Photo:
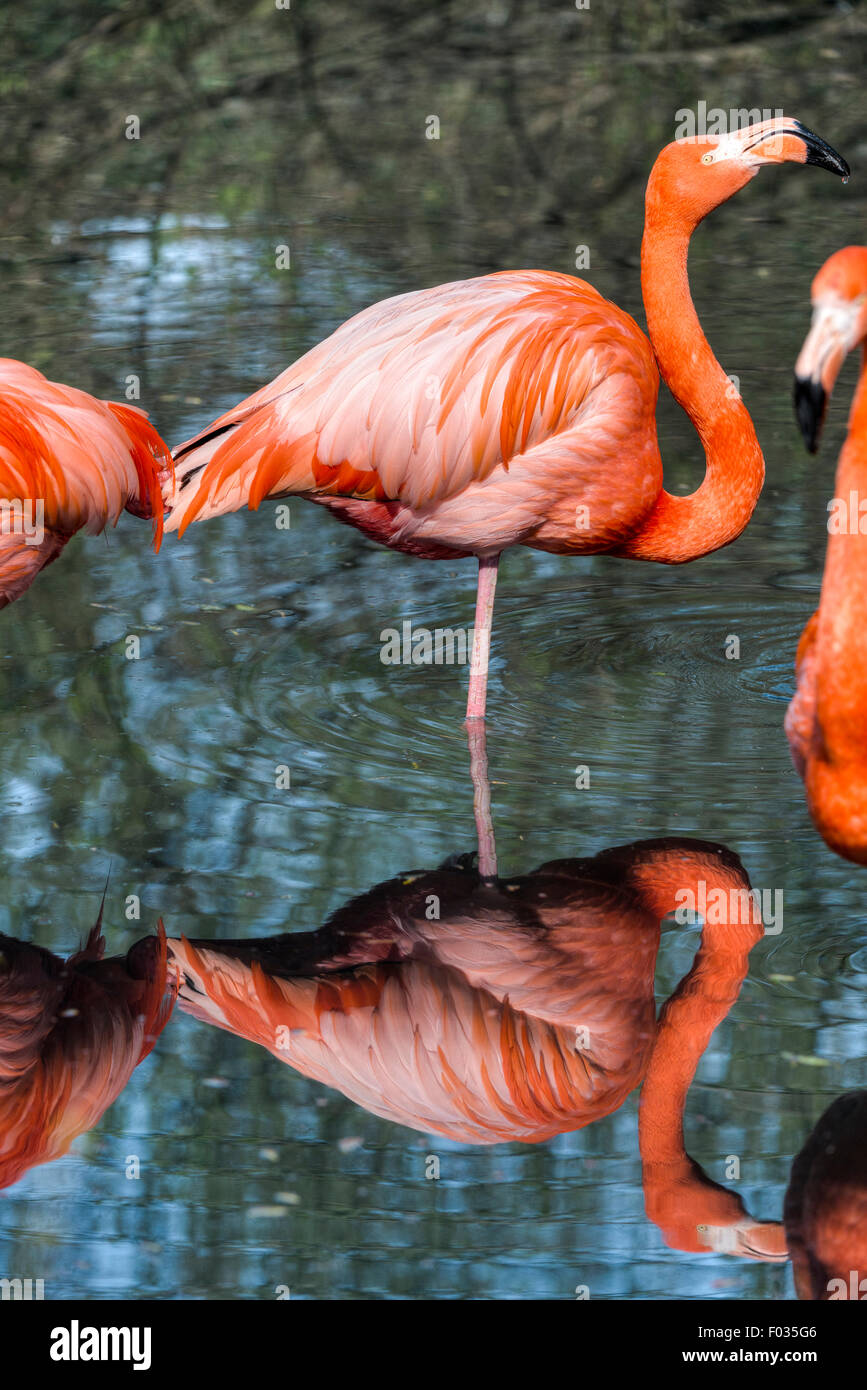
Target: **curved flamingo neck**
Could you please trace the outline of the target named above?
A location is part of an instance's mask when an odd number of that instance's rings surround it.
[[[683,1117],[687,1093],[699,1061],[715,1028],[735,1002],[747,972],[749,953],[764,934],[758,900],[753,896],[748,875],[737,857],[718,847],[663,840],[653,843],[611,851],[608,855],[629,858],[617,870],[618,881],[627,884],[645,910],[659,922],[689,901],[706,915],[700,945],[690,970],[662,1009],[643,1087],[639,1116],[639,1137],[643,1162],[690,1166],[683,1140]]]
[[[683,1123],[686,1098],[700,1060],[715,1029],[735,1003],[747,973],[749,952],[763,933],[760,925],[744,924],[705,928],[699,950],[690,970],[661,1011],[655,1043],[642,1090],[639,1120],[640,1146],[643,1164],[689,1168],[691,1164],[685,1149]]]
[[[642,246],[642,288],[650,338],[662,377],[695,426],[706,454],[706,475],[699,488],[689,496],[676,497],[663,490],[641,528],[616,552],[630,557],[674,564],[691,560],[730,543],[744,529],[756,505],[764,479],[764,461],[749,415],[732,383],[717,362],[701,328],[690,293],[687,269],[688,245],[695,221],[674,208],[664,182],[651,178],[648,188],[645,228]]]
[[[639,1140],[645,1208],[650,1219],[659,1227],[668,1243],[676,1248],[699,1251],[705,1248],[696,1230],[700,1225],[725,1227],[736,1223],[747,1214],[739,1197],[708,1177],[686,1151],[683,1125],[687,1095],[700,1060],[718,1023],[727,1015],[738,995],[747,972],[750,949],[763,935],[760,923],[749,922],[705,928],[694,963],[660,1013],[657,1034],[641,1093],[639,1109]]]

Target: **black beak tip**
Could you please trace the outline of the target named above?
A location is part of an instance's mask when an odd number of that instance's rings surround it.
[[[850,168],[847,162],[829,145],[817,135],[799,123],[794,122],[797,132],[804,141],[807,149],[806,163],[825,169],[841,177],[844,181],[848,181],[850,174]]]
[[[810,454],[816,454],[827,404],[827,395],[820,383],[810,378],[801,378],[796,376],[794,382],[794,402],[797,419],[806,448]]]
[[[822,150],[817,151],[808,147],[806,163],[825,169],[839,176],[845,182],[849,181],[851,171],[847,162],[830,147],[826,147]]]

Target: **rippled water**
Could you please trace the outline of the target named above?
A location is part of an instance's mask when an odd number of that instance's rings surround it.
[[[109,953],[124,952],[162,916],[169,935],[216,939],[313,930],[345,902],[383,881],[476,847],[463,710],[466,674],[456,667],[383,666],[380,633],[391,626],[461,627],[471,623],[476,575],[471,561],[428,565],[380,551],[315,507],[292,503],[290,530],[278,530],[271,504],[167,538],[158,557],[131,516],[109,537],[80,538],[0,620],[1,931],[63,953],[92,926],[108,876],[105,922]],[[783,184],[763,202],[755,187],[743,222],[732,207],[696,240],[696,299],[725,368],[737,372],[765,450],[769,481],[749,530],[733,547],[678,572],[607,559],[569,560],[515,550],[501,564],[489,691],[488,752],[499,867],[507,875],[651,836],[683,835],[722,843],[740,855],[755,887],[784,890],[784,929],[755,946],[743,990],[704,1054],[685,1110],[688,1151],[719,1182],[729,1154],[742,1158],[737,1192],[754,1216],[779,1221],[792,1158],[828,1101],[867,1080],[865,904],[861,871],[832,855],[813,830],[782,731],[798,635],[817,600],[823,558],[825,506],[853,379],[851,363],[841,381],[821,456],[805,461],[789,406],[790,369],[806,324],[809,278],[840,238],[830,209],[831,181],[804,195],[789,226]],[[608,1119],[541,1144],[476,1147],[436,1137],[443,1177],[424,1180],[432,1139],[371,1115],[253,1045],[178,1013],[103,1120],[58,1161],[32,1169],[0,1198],[0,1264],[43,1276],[52,1297],[262,1298],[288,1283],[294,1297],[572,1297],[578,1284],[605,1298],[792,1298],[789,1267],[672,1250],[644,1214],[634,1095]],[[373,298],[490,266],[481,232],[454,221],[435,268],[404,247],[398,268],[383,255],[389,209],[332,228],[281,277],[272,267],[283,224],[234,225],[204,199],[195,213],[54,223],[54,251],[0,265],[8,323],[1,350],[102,395],[121,395],[128,372],[141,375],[142,401],[170,442],[187,437]],[[635,186],[631,219],[599,252],[589,277],[636,313],[641,187]],[[670,486],[688,491],[699,473],[699,449],[682,417],[664,401],[659,428]],[[694,959],[696,933],[665,930],[655,980],[660,1003]],[[525,230],[521,259],[568,269],[561,231],[540,223],[535,241]],[[317,217],[316,195],[306,192],[294,212],[299,224]],[[126,660],[125,638],[140,635],[141,659]],[[141,920],[123,915],[130,894],[141,896]],[[123,1176],[129,1154],[143,1163],[138,1182]],[[739,659],[725,656],[730,635],[740,638]]]

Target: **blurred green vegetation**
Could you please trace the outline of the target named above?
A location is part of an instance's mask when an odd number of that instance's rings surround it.
[[[489,0],[470,8],[455,0],[434,0],[421,6],[382,0],[360,6],[347,0],[296,0],[284,11],[271,0],[153,0],[145,6],[128,0],[43,0],[5,13],[0,80],[0,248],[13,255],[22,223],[29,238],[59,216],[75,225],[94,216],[210,209],[233,221],[252,216],[286,219],[300,197],[315,199],[319,217],[351,219],[388,207],[388,248],[392,257],[426,225],[433,241],[444,224],[459,219],[466,236],[484,238],[493,265],[535,224],[578,224],[588,191],[610,230],[643,182],[654,150],[674,135],[675,111],[705,99],[709,106],[790,109],[852,157],[867,133],[859,91],[867,44],[866,7],[802,0],[754,8],[726,0],[710,9],[699,0],[619,5],[593,0],[582,11],[566,1]],[[442,120],[439,141],[425,139],[425,119],[434,113]],[[129,115],[140,120],[140,140],[125,138]]]

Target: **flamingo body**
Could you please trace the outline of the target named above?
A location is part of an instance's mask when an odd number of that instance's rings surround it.
[[[124,508],[142,517],[153,517],[157,545],[162,531],[162,509],[159,478],[171,464],[168,450],[141,410],[129,405],[101,401],[77,389],[49,381],[34,368],[10,359],[0,359],[0,505],[24,504],[33,517],[38,505],[42,520],[41,537],[16,528],[4,516],[0,531],[0,608],[23,594],[39,571],[54,560],[77,531],[96,532],[116,523]]]
[[[77,1135],[93,1127],[127,1084],[136,1066],[149,1054],[171,1014],[177,990],[174,972],[169,968],[165,932],[161,921],[157,936],[141,939],[124,958],[105,958],[100,915],[83,948],[64,961],[54,953],[0,934],[0,1188],[16,1182],[29,1167],[61,1157]]]
[[[654,423],[659,376],[648,340],[630,317],[581,280],[543,271],[509,271],[398,296],[361,311],[264,388],[221,417],[201,437],[178,448],[178,481],[169,495],[167,530],[183,531],[190,522],[294,492],[317,501],[376,540],[406,553],[445,556],[494,554],[517,542],[571,554],[609,548],[633,532],[660,492],[661,470]],[[575,513],[579,504],[588,507],[587,527]]]
[[[661,917],[674,908],[676,889],[701,877],[714,884],[749,886],[736,856],[698,842],[661,840],[613,849],[588,860],[554,861],[525,876],[494,882],[460,867],[400,875],[341,908],[319,932],[252,941],[169,941],[181,981],[179,1003],[191,1015],[253,1040],[305,1075],[335,1087],[364,1108],[408,1127],[472,1143],[535,1142],[587,1124],[616,1109],[641,1080],[656,1033],[653,980]],[[439,904],[439,917],[427,917],[432,896]],[[761,928],[744,928],[752,944]]]
[[[798,1298],[811,1300],[867,1300],[867,1091],[853,1091],[836,1099],[821,1117],[793,1163],[784,1206],[784,1217]]]
[[[505,887],[484,884],[470,871],[451,869],[401,876],[348,905],[320,933],[261,942],[170,942],[182,982],[179,1002],[192,1016],[250,1038],[301,1073],[337,1089],[368,1111],[407,1127],[469,1143],[536,1142],[585,1125],[619,1107],[640,1080],[654,1032],[652,978],[660,924],[624,895],[597,882],[578,863],[512,880]],[[428,922],[424,908],[432,893],[440,899],[442,917]],[[577,1028],[586,1028],[589,1045],[583,1051],[575,1045]],[[611,922],[622,950],[611,952]]]
[[[796,654],[796,691],[786,715],[785,726],[795,764],[804,781],[808,805],[814,821],[830,848],[856,862],[867,863],[867,650],[863,641],[867,625],[867,534],[863,534],[858,499],[867,495],[867,366],[865,357],[849,421],[848,434],[835,471],[834,500],[829,505],[828,540],[819,607],[805,626]],[[834,254],[817,274],[813,287],[814,321],[796,365],[796,405],[807,446],[815,452],[827,401],[846,353],[861,344],[863,359],[867,337],[867,248],[849,247]]]

